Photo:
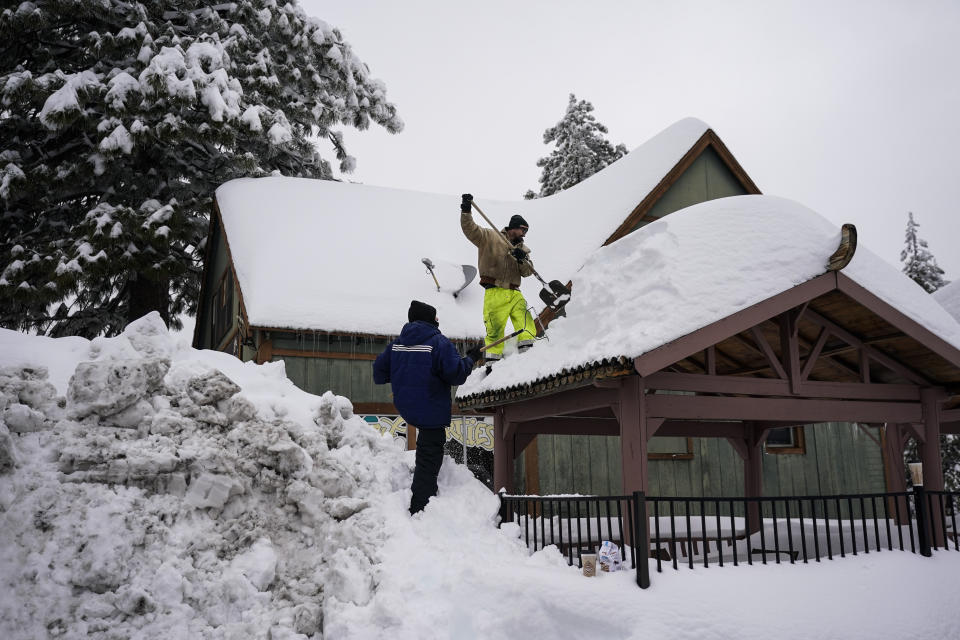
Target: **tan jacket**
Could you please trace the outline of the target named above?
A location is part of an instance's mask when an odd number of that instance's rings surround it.
[[[461,226],[464,234],[478,249],[478,270],[481,278],[492,278],[495,282],[495,286],[503,288],[518,288],[522,278],[533,274],[534,268],[529,258],[531,251],[525,244],[512,245],[506,236],[505,229],[498,232],[490,228],[482,227],[475,223],[471,213],[461,213]],[[527,254],[527,260],[521,264],[509,253],[518,246]]]

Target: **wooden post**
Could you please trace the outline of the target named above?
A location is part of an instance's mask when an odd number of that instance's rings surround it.
[[[744,426],[745,434],[744,477],[744,496],[749,498],[762,496],[762,478],[763,432],[759,430],[757,426],[746,422]],[[758,503],[748,503],[746,512],[750,527],[750,534],[760,531],[761,521],[762,514]]]
[[[499,492],[503,488],[509,495],[515,491],[514,481],[515,437],[513,433],[507,434],[508,426],[505,416],[504,407],[498,407],[494,415],[494,489]]]
[[[944,491],[944,482],[940,444],[940,403],[942,396],[940,390],[933,388],[922,388],[921,393],[921,401],[923,413],[924,431],[924,440],[919,446],[923,468],[923,486],[926,491]],[[938,505],[942,503],[934,497],[932,503],[933,509],[928,510],[931,520],[930,535],[935,546],[945,547],[945,535]]]
[[[883,437],[883,448],[885,467],[885,474],[887,482],[887,491],[893,493],[903,493],[907,491],[903,458],[905,437],[903,425],[898,423],[886,423]],[[900,505],[894,503],[895,499],[891,498],[888,508],[897,524],[902,526],[908,524],[910,520],[908,505],[906,498],[896,500]],[[899,511],[900,517],[896,517]]]
[[[621,446],[623,494],[628,495],[636,491],[646,492],[648,488],[648,464],[647,451],[648,447],[647,424],[645,413],[645,400],[643,379],[638,376],[628,376],[620,386],[619,400],[620,408],[619,415]]]
[[[623,494],[630,495],[636,492],[646,493],[648,486],[648,446],[647,423],[645,412],[645,391],[643,378],[639,376],[629,376],[624,379],[619,390],[619,408],[617,412],[620,430]],[[624,540],[624,544],[634,545],[638,563],[647,561],[650,547],[649,534],[649,527],[642,527],[646,538],[635,545],[631,539]],[[649,514],[643,513],[636,516],[646,522]],[[624,526],[625,537],[629,538],[630,526]]]

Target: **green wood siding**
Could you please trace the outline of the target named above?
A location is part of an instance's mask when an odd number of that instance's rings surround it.
[[[229,268],[228,255],[224,235],[218,223],[214,221],[209,239],[211,249],[205,271],[205,279],[203,283],[203,289],[204,295],[200,302],[197,319],[198,327],[198,341],[197,348],[206,349],[217,349],[220,345],[219,340],[224,336],[213,336],[213,309],[219,284],[222,278]],[[232,323],[226,334],[231,333],[237,324],[236,318],[239,313],[239,293],[234,289],[232,297],[233,301],[231,317]],[[232,275],[229,279],[229,285],[233,287]]]
[[[877,443],[855,425],[847,423],[826,423],[804,426],[806,454],[765,454],[763,458],[763,493],[768,496],[882,492],[886,491],[881,450]],[[541,493],[619,494],[622,490],[619,436],[561,436],[539,435],[537,439]],[[649,495],[662,496],[743,496],[743,463],[726,439],[693,438],[694,457],[690,460],[649,460]],[[652,438],[651,448],[666,451],[677,451],[680,438]]]
[[[712,147],[708,147],[659,199],[647,214],[631,232],[666,215],[692,205],[719,198],[746,194],[747,192]]]
[[[392,396],[389,385],[375,385],[372,376],[372,361],[290,356],[276,356],[273,361],[284,360],[287,377],[303,390],[319,396],[329,390],[338,395],[348,397],[353,403],[372,402],[392,402]]]

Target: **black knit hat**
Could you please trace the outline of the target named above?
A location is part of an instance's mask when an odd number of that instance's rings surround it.
[[[512,216],[508,225],[507,229],[511,229],[524,227],[529,228],[529,225],[525,219],[517,214]]]
[[[435,326],[439,326],[436,316],[436,309],[429,305],[413,299],[408,311],[408,321],[412,322],[418,320],[427,322]]]

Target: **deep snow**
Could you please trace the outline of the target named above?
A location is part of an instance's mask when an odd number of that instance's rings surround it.
[[[435,194],[357,184],[276,176],[233,180],[217,188],[216,197],[250,325],[394,335],[404,323],[411,297],[436,306],[444,334],[457,338],[479,338],[483,336],[482,311],[483,291],[474,280],[455,300],[448,290],[455,285],[440,279],[441,292],[420,260],[477,265],[477,250],[459,230],[459,194]],[[709,128],[700,120],[688,118],[675,123],[621,159],[573,187],[545,198],[517,202],[493,201],[476,194],[476,202],[495,225],[503,228],[513,214],[520,213],[531,223],[527,241],[535,267],[544,278],[567,281],[591,254],[603,243]],[[542,310],[538,295],[541,285],[533,278],[525,278],[522,288],[528,304]],[[270,220],[270,233],[264,234],[261,222],[266,214]],[[473,219],[484,228],[488,224],[476,213]],[[322,273],[337,273],[337,278],[315,276]],[[367,233],[380,228],[384,233]]]
[[[697,569],[654,573],[651,589],[638,590],[629,571],[587,579],[566,564],[554,547],[529,556],[514,527],[496,528],[497,499],[463,467],[446,460],[440,476],[440,495],[413,519],[407,513],[413,456],[353,415],[348,399],[329,393],[319,398],[298,390],[284,377],[282,363],[250,365],[223,354],[187,348],[186,337],[169,335],[156,315],[145,317],[114,339],[50,339],[0,331],[0,638],[296,638],[324,636],[328,638],[757,638],[959,638],[960,623],[955,586],[960,570],[960,552],[939,552],[929,559],[903,552],[874,553],[808,565]]]
[[[749,195],[717,199],[682,209],[592,253],[575,277],[566,316],[551,322],[547,340],[537,341],[531,350],[498,363],[488,376],[478,369],[457,392],[458,397],[529,382],[607,358],[634,358],[825,273],[827,260],[840,243],[840,229],[815,212],[794,201],[772,196]],[[853,259],[841,273],[960,350],[960,324],[917,284],[871,251],[862,237]]]

